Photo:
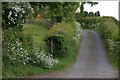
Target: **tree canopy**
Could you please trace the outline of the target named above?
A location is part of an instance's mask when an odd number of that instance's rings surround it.
[[[91,7],[98,4],[98,2],[80,2],[80,6],[79,4],[80,10],[80,16],[83,16],[84,14],[84,6],[86,3],[91,5]]]
[[[43,17],[48,18],[50,18],[52,20],[56,19],[58,22],[61,22],[61,20],[66,20],[70,21],[71,20],[75,17],[75,13],[76,9],[77,8],[79,4],[75,2],[70,3],[72,2],[53,2],[55,3],[49,2],[41,2],[37,3],[31,2],[30,4],[33,6],[35,7],[33,7],[35,12],[36,12],[35,15],[36,17],[37,13],[40,13]]]

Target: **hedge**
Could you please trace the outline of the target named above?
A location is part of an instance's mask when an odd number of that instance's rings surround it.
[[[99,18],[101,17],[83,17],[79,19],[78,22],[81,23],[82,28],[94,28],[99,25],[100,18],[99,20]]]
[[[64,56],[69,55],[69,51],[73,50],[72,51],[74,54],[76,50],[75,51],[77,44],[76,46],[77,41],[74,40],[74,38],[77,33],[77,29],[75,23],[65,22],[64,21],[60,23],[53,26],[48,32],[45,38],[46,44],[47,44],[49,53],[51,53],[55,58],[57,57],[61,58],[59,57],[66,57]]]
[[[119,29],[118,25],[114,22],[114,18],[112,17],[107,17],[103,16],[105,17],[100,18],[100,25],[96,27],[96,29],[100,34],[104,40],[106,45],[108,54],[113,65],[114,66],[118,66],[119,55],[118,57],[119,51],[120,40],[119,33]]]

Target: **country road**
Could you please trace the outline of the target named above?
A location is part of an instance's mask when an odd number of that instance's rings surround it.
[[[80,46],[80,51],[78,55],[75,63],[74,63],[72,67],[65,71],[61,72],[57,72],[49,73],[40,75],[36,75],[29,77],[32,78],[117,78],[118,76],[118,71],[112,68],[111,64],[110,63],[107,55],[106,52],[105,48],[101,39],[98,33],[94,31],[88,30],[82,30],[83,34]]]

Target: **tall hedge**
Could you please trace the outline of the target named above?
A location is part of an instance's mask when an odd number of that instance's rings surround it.
[[[119,28],[116,23],[115,23],[113,18],[111,17],[107,17],[103,16],[105,17],[100,18],[100,25],[96,27],[96,29],[100,34],[104,40],[106,45],[108,54],[110,58],[110,59],[114,66],[118,66],[119,55],[118,57],[119,51],[120,40],[119,33]]]
[[[66,22],[62,21],[64,22],[55,25],[49,30],[45,38],[46,43],[48,47],[49,53],[50,53],[54,56],[53,57],[57,58],[56,57],[62,58],[60,57],[65,57],[65,56],[70,54],[72,52],[73,53],[75,53],[77,47],[78,47],[76,43],[77,43],[77,40],[76,42],[74,38],[76,35],[77,33],[78,35],[77,30],[75,23]],[[70,50],[71,52],[69,52]]]

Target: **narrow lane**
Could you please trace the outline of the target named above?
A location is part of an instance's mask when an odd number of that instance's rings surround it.
[[[64,77],[67,78],[117,78],[118,76],[118,72],[115,70],[113,70],[111,65],[108,59],[105,48],[101,39],[98,33],[94,31],[88,30],[83,30],[83,35],[81,43],[80,52],[80,54],[79,54],[76,62],[70,70],[67,73],[66,72]]]
[[[103,44],[102,40],[97,32],[89,30],[83,30],[83,34],[80,46],[80,51],[77,57],[76,61],[71,68],[66,71],[62,72],[58,72],[54,73],[56,72],[40,75],[37,75],[31,77],[33,78],[117,78],[118,76],[118,71],[113,69],[108,59],[105,48]]]

